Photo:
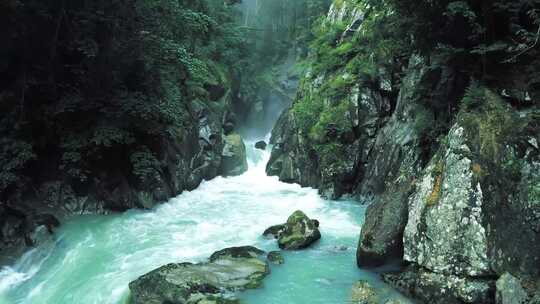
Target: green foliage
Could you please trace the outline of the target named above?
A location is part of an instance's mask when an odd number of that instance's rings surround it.
[[[111,1],[99,0],[44,1],[31,0],[23,2],[11,1],[0,5],[0,24],[5,38],[0,55],[0,97],[1,101],[0,130],[4,142],[0,162],[4,169],[0,178],[0,200],[8,194],[3,190],[25,178],[70,178],[83,183],[92,182],[96,175],[122,169],[125,174],[148,179],[149,155],[156,154],[165,140],[183,140],[183,131],[192,127],[197,114],[193,112],[192,102],[209,103],[208,83],[214,86],[230,86],[231,73],[244,73],[243,61],[247,56],[246,33],[239,29],[236,18],[239,13],[235,8],[213,0],[191,1],[161,0]],[[147,154],[132,154],[140,146],[148,146]]]
[[[317,140],[323,140],[327,137],[326,134],[329,127],[332,127],[333,131],[337,134],[341,134],[351,129],[352,127],[348,118],[348,112],[350,111],[348,102],[341,102],[336,105],[331,105],[324,107],[320,114],[317,122],[310,130],[310,138]]]
[[[131,154],[130,159],[131,164],[133,168],[133,173],[138,179],[140,183],[148,185],[160,178],[159,173],[160,164],[151,151],[146,147],[142,147],[135,152]]]
[[[305,96],[305,97],[295,102],[292,109],[297,127],[301,130],[306,134],[308,134],[313,126],[318,123],[319,117],[324,108],[323,100],[319,98],[314,98],[311,96]]]
[[[344,74],[342,75],[338,75],[325,82],[322,86],[320,90],[320,94],[324,97],[328,98],[332,100],[339,100],[351,94],[351,90],[353,86],[358,82],[354,74]]]
[[[345,153],[344,145],[339,143],[333,142],[322,144],[315,144],[315,148],[320,158],[321,163],[320,164],[321,168],[325,168],[327,169],[331,167],[331,166],[336,167],[340,166],[342,164],[345,157],[343,154]]]
[[[32,149],[32,145],[26,142],[5,138],[0,138],[0,166],[2,169],[0,172],[0,192],[20,181],[20,170],[24,168],[29,161],[33,160],[36,156]]]
[[[469,133],[467,137],[471,144],[470,146],[479,149],[477,151],[484,161],[496,164],[501,164],[503,159],[505,145],[518,136],[524,126],[522,121],[517,116],[510,107],[505,104],[499,96],[484,87],[473,84],[467,91],[463,100],[463,108],[459,118]]]

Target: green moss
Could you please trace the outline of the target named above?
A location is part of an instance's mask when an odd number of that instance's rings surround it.
[[[467,138],[471,147],[475,148],[483,160],[497,164],[501,164],[504,145],[519,135],[520,132],[523,127],[523,122],[510,107],[502,101],[500,97],[488,89],[480,86],[473,86],[467,90],[466,94],[462,101],[462,109],[458,118],[467,131]]]
[[[321,94],[326,97],[331,98],[335,100],[337,99],[341,99],[351,94],[351,89],[357,82],[355,75],[351,74],[339,74],[334,77],[330,78],[321,88]]]
[[[327,131],[330,126],[335,129],[336,133],[340,134],[345,131],[351,128],[350,121],[347,117],[349,110],[349,102],[341,102],[336,105],[324,107],[320,114],[317,122],[310,130],[309,137],[314,140],[319,141],[334,141],[336,138],[327,138]]]
[[[313,98],[310,96],[306,96],[301,99],[296,101],[292,108],[292,112],[294,116],[296,124],[300,130],[307,134],[310,130],[318,121],[319,116],[323,109],[324,108],[322,100],[319,98]]]
[[[319,155],[320,163],[320,167],[323,168],[338,167],[342,166],[343,162],[346,157],[344,157],[345,152],[344,145],[340,143],[334,142],[328,143],[315,145],[315,149]]]

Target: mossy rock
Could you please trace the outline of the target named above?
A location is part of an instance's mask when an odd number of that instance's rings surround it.
[[[318,228],[320,223],[316,220],[310,219],[301,211],[295,211],[288,219],[286,223],[281,225],[276,225],[269,228],[262,234],[266,236],[271,235],[278,239],[278,244],[281,249],[290,250],[305,249],[321,238],[320,232]]]
[[[188,263],[170,264],[163,266],[144,275],[129,284],[131,293],[129,304],[194,303],[238,303],[237,299],[231,297],[228,293],[241,290],[258,288],[262,285],[262,281],[270,272],[268,262],[259,258],[265,252],[254,247],[247,246],[228,248],[214,253],[211,257],[210,262],[196,264]]]
[[[278,239],[281,234],[282,234],[286,227],[286,225],[285,224],[281,224],[279,225],[275,225],[268,228],[263,232],[263,236],[268,237],[273,237],[277,239]]]
[[[230,134],[225,136],[225,145],[223,149],[222,156],[222,162],[221,171],[222,175],[227,176],[236,176],[242,174],[248,170],[247,158],[246,153],[246,148],[241,136],[235,133]]]
[[[212,254],[209,259],[212,262],[222,258],[257,258],[264,255],[264,251],[252,246],[243,246],[241,247],[232,247],[220,250]]]
[[[280,265],[285,263],[284,258],[280,252],[278,251],[273,251],[268,253],[267,258],[268,261],[276,265]]]

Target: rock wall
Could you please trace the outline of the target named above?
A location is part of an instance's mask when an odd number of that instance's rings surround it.
[[[313,61],[311,70],[305,75],[293,106],[281,116],[273,132],[271,141],[274,145],[267,172],[283,181],[318,188],[322,195],[329,198],[352,195],[361,202],[369,204],[359,240],[357,259],[359,267],[379,266],[397,260],[408,266],[396,274],[387,274],[385,279],[406,293],[427,303],[495,303],[496,279],[508,272],[515,276],[531,296],[540,279],[540,211],[538,162],[539,146],[538,102],[528,102],[528,106],[517,107],[511,96],[499,89],[501,84],[511,87],[519,77],[519,67],[509,69],[492,86],[475,84],[470,75],[463,72],[463,62],[457,63],[440,54],[420,56],[412,53],[407,62],[394,62],[398,75],[390,69],[379,68],[374,82],[356,81],[337,97],[327,94],[337,80],[355,79],[344,66],[350,64],[350,57],[337,58],[346,62],[342,65],[313,72],[320,63]],[[326,24],[344,23],[332,48],[344,48],[351,34],[362,28],[363,15],[357,1],[336,1],[329,12]],[[325,109],[346,105],[344,112],[303,112],[302,104],[321,106],[311,101],[319,99]],[[317,121],[319,125],[303,127],[311,119]],[[323,120],[328,113],[334,113],[330,122]],[[321,121],[325,123],[322,134],[317,132]]]
[[[61,221],[69,216],[85,214],[105,214],[116,211],[123,211],[134,208],[150,208],[175,196],[186,190],[193,190],[204,180],[209,180],[219,175],[231,176],[241,174],[247,170],[245,147],[241,137],[233,131],[236,122],[231,111],[231,91],[224,88],[222,95],[211,103],[193,102],[183,110],[187,128],[179,132],[175,137],[163,138],[151,148],[157,157],[146,160],[150,165],[145,168],[144,179],[133,176],[133,170],[119,166],[108,168],[93,176],[91,186],[82,189],[74,182],[67,178],[47,179],[24,192],[17,193],[5,202],[0,202],[0,249],[7,255],[18,256],[26,246],[37,245],[42,238],[46,238]],[[132,157],[144,157],[143,151],[132,151]],[[36,231],[48,231],[36,235]]]
[[[282,181],[298,183],[302,185],[318,188],[323,196],[336,199],[344,194],[352,192],[362,167],[367,163],[367,158],[376,140],[376,132],[380,124],[387,119],[394,100],[389,97],[392,93],[392,83],[391,74],[382,72],[375,89],[365,89],[359,82],[352,85],[339,101],[334,96],[326,96],[327,85],[332,82],[349,82],[351,76],[344,67],[335,71],[318,74],[309,69],[300,85],[296,98],[295,105],[301,100],[317,99],[326,108],[331,108],[339,103],[346,108],[341,118],[342,126],[331,124],[323,126],[323,134],[313,135],[298,123],[303,121],[298,112],[293,109],[284,112],[278,121],[272,134],[271,143],[274,147],[267,169],[267,174],[278,176]],[[331,6],[325,26],[331,27],[337,24],[348,24],[347,31],[359,30],[364,15],[358,7],[347,2],[342,2]],[[346,41],[347,37],[337,38]]]

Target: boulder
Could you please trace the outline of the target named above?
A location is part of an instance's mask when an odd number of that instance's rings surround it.
[[[267,143],[264,141],[257,141],[259,142],[255,143],[255,147],[256,149],[265,150],[267,146]]]
[[[144,275],[129,284],[129,288],[131,292],[129,303],[134,304],[190,303],[239,303],[230,293],[234,291],[257,288],[262,284],[262,280],[269,274],[269,265],[263,258],[264,252],[254,247],[246,246],[225,249],[212,254],[209,262],[196,264],[188,263],[170,264],[163,266]]]
[[[246,153],[246,149],[242,138],[239,134],[231,133],[225,137],[225,145],[223,149],[222,156],[221,172],[223,176],[235,176],[240,175],[248,170],[247,158]]]
[[[410,266],[398,273],[387,273],[382,276],[382,280],[396,288],[404,294],[427,303],[493,303],[494,283],[488,278],[473,278],[442,274],[436,273],[417,266]]]
[[[228,248],[215,252],[209,257],[210,262],[212,262],[224,258],[257,258],[265,254],[265,252],[255,247],[251,246],[243,246],[241,247],[232,247]]]
[[[269,252],[267,256],[267,260],[272,263],[278,265],[284,264],[284,259],[282,255],[279,251],[271,251],[273,252]]]
[[[475,178],[473,170],[473,161],[467,156],[472,153],[465,141],[464,128],[456,124],[450,131],[448,138],[448,146],[440,150],[438,155],[434,157],[426,169],[423,177],[418,181],[415,194],[411,197],[409,204],[408,219],[404,234],[404,257],[406,261],[412,262],[438,273],[453,274],[472,277],[492,274],[488,258],[488,245],[487,232],[482,223],[485,216],[482,208],[485,203],[482,186]]]
[[[265,236],[272,236],[278,240],[278,244],[281,249],[290,250],[305,249],[315,242],[320,239],[321,235],[319,229],[319,221],[310,219],[301,211],[295,211],[288,219],[285,224],[273,226],[265,230],[263,234]]]
[[[523,288],[519,280],[510,274],[505,272],[496,282],[496,304],[519,304],[526,303],[527,298],[527,294]]]
[[[379,303],[378,295],[372,285],[366,281],[359,281],[353,285],[351,296],[351,303],[358,304],[375,304]]]
[[[277,239],[278,239],[285,230],[286,226],[285,224],[278,224],[280,225],[275,225],[268,228],[263,232],[263,236],[268,237],[273,237]]]

